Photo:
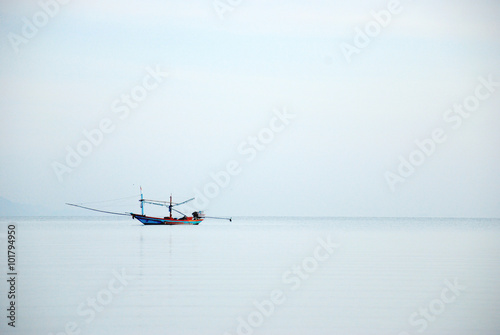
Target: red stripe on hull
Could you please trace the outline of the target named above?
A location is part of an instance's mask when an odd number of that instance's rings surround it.
[[[184,219],[177,219],[168,217],[164,218],[153,217],[145,216],[137,214],[132,214],[133,218],[138,220],[145,225],[197,225],[203,221],[203,218],[195,219],[191,217],[188,217]]]

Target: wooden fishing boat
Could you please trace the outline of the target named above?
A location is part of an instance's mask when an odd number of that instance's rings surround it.
[[[81,204],[76,204],[66,203],[68,205],[85,209],[108,214],[130,216],[139,221],[145,225],[199,225],[205,218],[216,219],[220,219],[232,221],[232,218],[212,217],[208,217],[201,211],[196,211],[192,213],[192,216],[187,216],[182,212],[173,207],[176,207],[185,204],[195,199],[194,198],[178,203],[174,203],[171,195],[169,201],[154,200],[144,199],[141,186],[140,202],[141,214],[129,213],[122,213],[106,211],[84,206]],[[169,208],[169,216],[165,217],[154,217],[145,215],[144,210],[144,204],[149,204],[167,207]],[[177,218],[172,215],[174,211],[182,215],[183,216]]]
[[[144,200],[141,187],[141,197],[140,201],[142,214],[138,214],[130,213],[133,219],[136,219],[146,225],[197,225],[203,221],[204,217],[204,212],[193,212],[191,217],[186,216],[186,215],[173,207],[177,206],[182,205],[191,201],[195,199],[193,198],[180,203],[174,203],[172,200],[172,196],[170,196],[170,201],[168,202],[156,200],[151,200],[145,199]],[[144,204],[149,204],[168,207],[170,216],[164,218],[154,217],[144,215]],[[173,210],[183,215],[181,218],[173,218]]]

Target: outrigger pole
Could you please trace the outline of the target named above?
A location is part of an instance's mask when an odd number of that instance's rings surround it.
[[[122,213],[106,211],[96,209],[79,205],[76,204],[66,203],[66,205],[77,207],[93,211],[100,212],[104,213],[118,215],[129,216],[132,214],[130,213]]]
[[[224,220],[230,220],[228,221],[232,222],[232,218],[217,217],[213,217],[203,216],[203,218],[217,219]]]

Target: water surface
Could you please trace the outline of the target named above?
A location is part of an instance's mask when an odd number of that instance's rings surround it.
[[[18,291],[16,328],[7,327],[7,294],[1,294],[2,314],[1,334],[232,334],[468,334],[500,334],[500,220],[475,219],[277,218],[236,218],[232,223],[208,220],[197,226],[143,226],[138,221],[108,217],[67,218],[4,218],[0,220],[1,252],[6,254],[7,224],[15,224],[17,232]],[[6,255],[2,262],[2,293],[7,291]],[[328,253],[328,239],[337,245]]]

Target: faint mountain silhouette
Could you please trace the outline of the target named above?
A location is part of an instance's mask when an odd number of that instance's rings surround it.
[[[43,207],[26,204],[16,203],[0,196],[0,216],[46,216],[57,214]]]

